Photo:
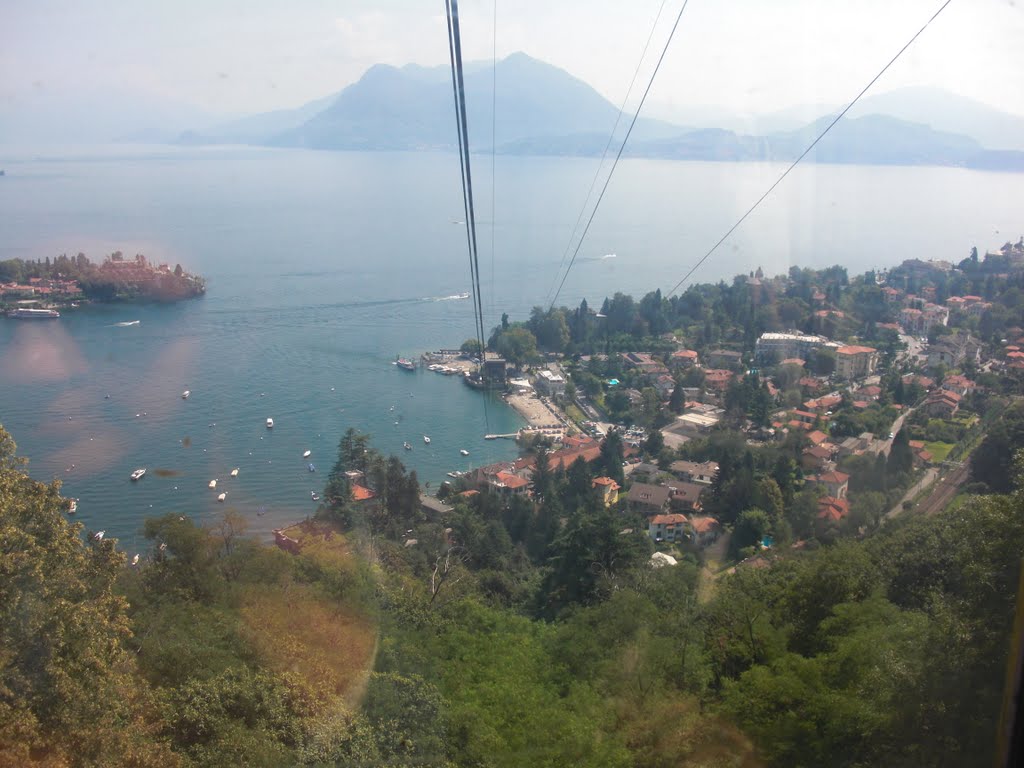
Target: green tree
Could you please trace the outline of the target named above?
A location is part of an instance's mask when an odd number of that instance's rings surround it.
[[[510,327],[499,334],[494,345],[497,352],[506,360],[519,367],[537,358],[537,340],[533,333],[526,328],[518,327]]]
[[[892,442],[886,466],[886,473],[888,477],[893,478],[909,474],[913,468],[913,452],[910,447],[908,434],[906,429],[901,429],[896,435]]]
[[[13,440],[0,425],[0,599],[0,764],[26,766],[41,758],[49,765],[128,764],[151,766],[176,764],[176,758],[148,734],[151,703],[145,690],[138,690],[131,659],[123,645],[130,636],[126,601],[114,592],[115,579],[126,561],[111,539],[82,541],[80,525],[72,525],[61,517],[67,503],[59,496],[59,482],[47,485],[33,481],[22,471]]]
[[[612,429],[606,436],[600,448],[599,461],[603,473],[614,480],[621,486],[624,482],[623,462],[624,458],[624,446],[622,437],[618,430]]]
[[[750,508],[742,512],[737,518],[731,542],[731,546],[736,554],[748,548],[758,546],[763,538],[772,532],[772,521],[768,514],[763,510],[756,508]]]
[[[473,338],[465,340],[460,346],[460,351],[465,355],[475,357],[480,357],[482,350],[480,340]]]

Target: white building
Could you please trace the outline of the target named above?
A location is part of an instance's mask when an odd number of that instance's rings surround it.
[[[550,397],[564,395],[565,389],[565,378],[561,375],[548,370],[541,370],[538,374],[535,384],[536,384],[537,390]]]
[[[804,334],[796,332],[782,333],[771,332],[762,334],[755,343],[755,361],[762,364],[776,362],[790,358],[798,358],[805,359],[818,348],[829,343],[828,339],[822,336]]]

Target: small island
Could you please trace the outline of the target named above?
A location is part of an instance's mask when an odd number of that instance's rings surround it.
[[[202,277],[188,273],[178,264],[171,268],[167,263],[153,264],[142,253],[127,259],[121,251],[115,251],[96,264],[80,252],[74,258],[63,254],[53,259],[35,260],[12,259],[0,262],[0,309],[8,310],[33,306],[54,310],[92,302],[145,301],[168,302],[197,297],[205,294],[205,282]]]

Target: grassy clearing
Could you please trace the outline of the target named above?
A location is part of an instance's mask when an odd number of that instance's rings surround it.
[[[243,633],[263,665],[278,672],[296,675],[321,696],[328,697],[339,696],[351,704],[360,697],[367,675],[372,667],[377,639],[377,629],[373,621],[348,602],[326,597],[322,589],[315,585],[293,583],[271,590],[257,584],[247,588],[240,599],[240,614],[244,627]],[[290,527],[284,532],[302,546],[299,558],[311,561],[322,574],[333,574],[343,580],[355,572],[356,566],[348,540],[330,526],[310,521]]]
[[[244,634],[264,665],[278,672],[298,675],[311,689],[325,696],[339,696],[348,700],[358,691],[371,664],[376,642],[376,629],[368,619],[319,596],[314,588],[304,585],[293,584],[286,590],[267,591],[259,587],[251,587],[243,597],[240,613],[244,623]]]
[[[585,416],[577,406],[573,404],[566,405],[565,411],[570,420],[577,424],[581,423],[582,421],[587,420]]]
[[[946,460],[949,454],[955,446],[951,443],[939,442],[927,442],[924,447],[932,454],[932,459],[933,463],[940,463]]]

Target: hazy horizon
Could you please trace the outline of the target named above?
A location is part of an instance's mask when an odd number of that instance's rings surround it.
[[[357,81],[372,64],[445,66],[448,56],[443,4],[428,7],[410,0],[393,0],[385,10],[365,0],[308,0],[297,10],[264,0],[207,4],[192,0],[143,8],[126,0],[106,0],[84,8],[70,0],[44,0],[0,10],[7,36],[0,52],[0,108],[9,110],[65,100],[135,102],[146,108],[162,105],[208,120],[223,120],[273,110],[294,108],[336,92]],[[686,10],[644,110],[647,116],[663,117],[681,109],[707,109],[738,116],[765,115],[813,104],[845,105],[942,4],[934,0],[914,0],[896,5],[877,0],[831,3],[827,9],[806,0],[782,0],[767,7],[752,0],[712,3],[693,1]],[[465,60],[488,62],[519,50],[565,70],[584,81],[617,106],[622,100],[656,16],[661,12],[631,100],[634,108],[682,3],[643,0],[626,11],[609,0],[566,0],[553,6],[534,0],[514,4],[464,0],[461,9]],[[951,3],[870,93],[879,94],[910,86],[937,87],[1017,116],[1024,116],[1024,52],[1015,43],[1024,33],[1024,11],[1011,3],[981,0],[973,3]]]

